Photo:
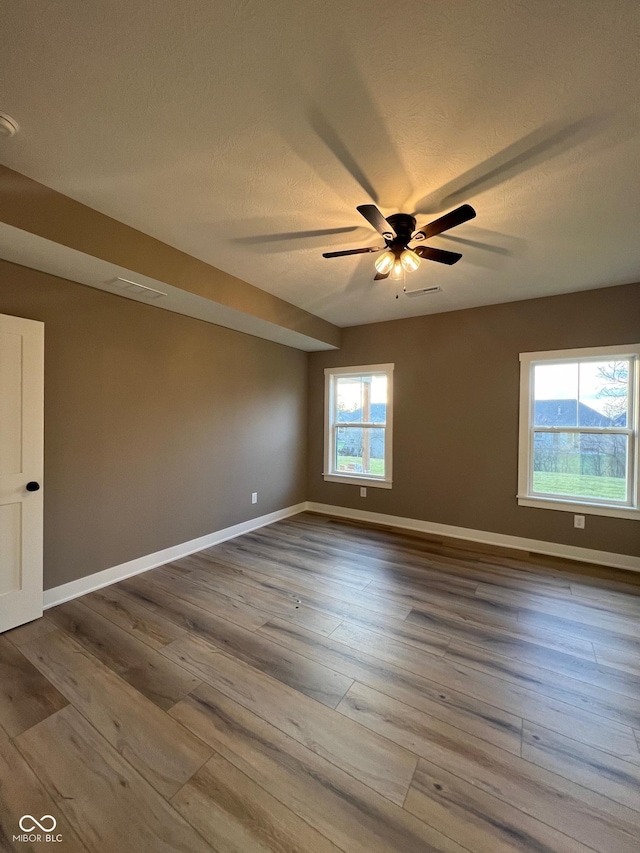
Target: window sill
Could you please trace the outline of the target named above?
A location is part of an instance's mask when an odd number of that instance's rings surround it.
[[[362,475],[347,474],[349,475],[331,474],[323,473],[324,481],[363,486],[364,485],[377,488],[392,489],[392,481],[379,479]]]
[[[632,507],[614,506],[606,504],[589,503],[581,503],[574,500],[568,500],[545,497],[517,496],[518,505],[543,509],[547,509],[577,513],[585,515],[595,515],[636,520],[640,520],[640,509]]]

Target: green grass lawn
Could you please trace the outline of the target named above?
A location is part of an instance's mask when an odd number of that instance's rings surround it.
[[[541,492],[562,495],[572,495],[622,501],[626,500],[626,482],[624,478],[602,477],[584,475],[534,471],[533,484],[534,492]]]
[[[626,483],[624,478],[602,477],[595,476],[535,471],[534,476],[534,492],[562,495],[571,495],[622,501],[626,500]],[[362,457],[338,456],[339,470],[347,471],[351,470],[355,471],[362,463]],[[370,474],[384,476],[384,459],[372,458],[370,462]],[[350,469],[349,464],[357,467]]]
[[[361,466],[362,464],[362,457],[351,457],[338,455],[338,470],[356,470],[354,469],[349,469],[348,465]],[[370,470],[368,473],[375,475],[382,476],[384,475],[384,460],[377,458],[370,458]],[[359,468],[357,472],[361,472]]]

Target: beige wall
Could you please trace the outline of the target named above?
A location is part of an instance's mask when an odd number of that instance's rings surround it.
[[[571,514],[516,506],[519,351],[637,342],[640,338],[640,284],[346,329],[342,350],[311,355],[0,261],[0,312],[45,321],[45,588],[49,588],[304,500],[314,501],[640,556],[640,522],[588,516],[586,531],[574,531]],[[388,361],[396,363],[394,485],[391,491],[370,489],[367,499],[360,499],[357,487],[323,482],[323,367]],[[309,444],[307,453],[307,357],[309,361]],[[250,505],[250,492],[259,491],[259,505]]]
[[[585,531],[574,530],[572,513],[520,507],[516,503],[518,442],[519,352],[634,343],[640,341],[640,284],[624,286],[344,329],[341,350],[310,354],[309,464],[308,499],[312,501],[632,555],[640,555],[640,522],[587,515]],[[359,497],[359,487],[323,482],[323,369],[328,366],[358,365],[395,362],[393,490],[369,488],[366,500]]]
[[[307,361],[305,353],[0,261],[0,312],[45,322],[45,588],[49,588],[304,500],[306,484],[306,419]],[[249,493],[258,490],[259,504],[252,507]]]

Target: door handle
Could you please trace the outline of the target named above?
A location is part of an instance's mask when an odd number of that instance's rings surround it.
[[[26,484],[26,490],[30,492],[35,492],[39,490],[41,485],[37,482],[35,481],[31,481]]]

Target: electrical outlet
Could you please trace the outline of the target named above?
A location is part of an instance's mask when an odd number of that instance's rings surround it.
[[[367,496],[367,488],[365,487],[360,487],[360,497],[364,498],[365,497]]]
[[[258,493],[256,492],[252,492],[251,497],[251,503],[253,504],[257,504],[258,500]]]
[[[578,529],[585,529],[585,515],[574,515],[574,527]]]

